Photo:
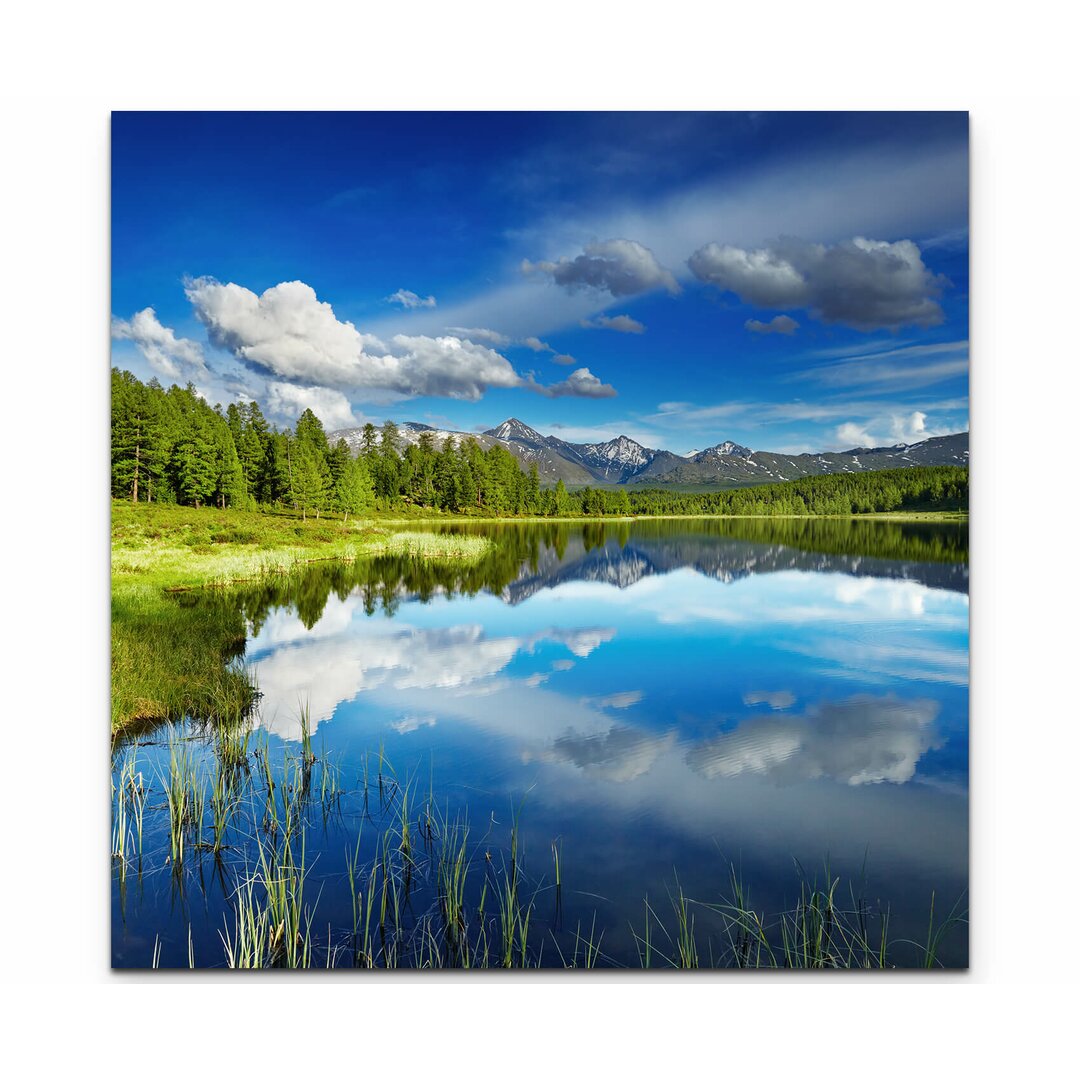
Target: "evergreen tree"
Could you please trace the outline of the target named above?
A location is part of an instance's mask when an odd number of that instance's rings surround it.
[[[296,440],[292,466],[292,495],[295,506],[301,510],[302,517],[306,522],[307,512],[314,511],[317,515],[325,508],[329,490],[328,473],[315,448],[307,441]]]
[[[174,464],[177,481],[177,491],[184,501],[197,507],[207,500],[212,500],[216,490],[219,475],[217,457],[217,448],[211,424],[203,409],[196,406],[186,419],[185,430],[174,451]]]
[[[229,426],[219,426],[215,432],[215,453],[216,477],[214,499],[223,510],[227,506],[235,508],[249,508],[247,485]]]
[[[145,459],[147,447],[149,420],[148,397],[145,387],[131,374],[114,368],[112,372],[112,486],[114,495],[130,497],[132,502],[138,502],[140,481],[145,480]]]
[[[569,499],[567,490],[563,481],[560,477],[556,484],[554,495],[554,513],[557,515],[563,515],[567,513],[569,509]]]
[[[334,508],[343,513],[346,524],[350,513],[357,514],[362,513],[370,508],[374,501],[374,490],[366,462],[362,457],[349,458],[336,480],[333,495]]]

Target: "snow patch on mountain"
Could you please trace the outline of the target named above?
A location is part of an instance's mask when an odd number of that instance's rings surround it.
[[[625,468],[640,469],[652,461],[656,453],[626,436],[620,436],[616,438],[600,444],[582,444],[578,449],[583,460],[607,466],[617,466]]]
[[[745,459],[751,459],[753,451],[732,441],[728,440],[696,453],[691,460],[702,461],[714,457],[737,457]]]
[[[523,442],[543,444],[546,442],[545,438],[537,431],[516,418],[511,417],[494,428],[487,430],[483,434],[505,441],[515,440]]]

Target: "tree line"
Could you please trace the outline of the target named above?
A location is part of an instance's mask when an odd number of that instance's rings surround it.
[[[875,472],[826,475],[755,487],[696,492],[654,489],[568,489],[560,479],[554,487],[542,487],[535,463],[524,469],[516,457],[498,443],[485,450],[474,438],[446,438],[440,447],[431,432],[422,432],[417,442],[405,446],[396,423],[365,424],[356,456],[342,439],[331,444],[319,419],[306,409],[292,428],[279,429],[268,422],[256,401],[211,407],[191,385],[163,387],[155,378],[144,384],[129,372],[112,369],[112,493],[115,498],[226,508],[291,507],[304,516],[334,513],[347,517],[369,511],[420,509],[478,516],[649,516],[669,514],[764,515],[849,514],[907,509],[955,509],[967,507],[967,469],[956,467],[915,467]]]

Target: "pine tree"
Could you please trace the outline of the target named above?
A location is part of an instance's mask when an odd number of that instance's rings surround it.
[[[210,422],[203,409],[196,406],[185,420],[185,430],[174,451],[174,458],[178,493],[183,500],[197,507],[214,496],[218,481],[217,450]]]
[[[325,507],[329,488],[328,475],[314,448],[307,442],[296,441],[292,464],[292,492],[295,505],[299,508],[305,521],[309,510],[319,513]]]
[[[249,508],[248,491],[242,466],[232,437],[230,426],[219,426],[215,433],[216,482],[214,496],[220,507]]]
[[[556,485],[554,495],[554,511],[556,515],[564,515],[569,509],[569,499],[567,490],[563,480],[559,478]]]
[[[374,490],[365,459],[359,458],[349,458],[336,480],[333,492],[333,500],[336,509],[343,513],[346,524],[350,513],[359,514],[370,508],[374,501]]]
[[[148,398],[145,387],[131,374],[114,368],[112,374],[112,474],[113,494],[131,497],[132,502],[138,502],[140,481],[145,478],[145,458],[149,429]]]

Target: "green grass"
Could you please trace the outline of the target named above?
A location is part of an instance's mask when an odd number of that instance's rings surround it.
[[[383,555],[402,555],[419,560],[450,560],[466,563],[480,559],[492,546],[488,538],[391,531],[360,522],[345,526],[339,521],[303,521],[289,514],[214,510],[113,502],[112,537],[112,731],[129,731],[185,716],[231,724],[251,710],[258,688],[239,662],[245,647],[246,625],[230,604],[208,602],[205,591],[292,573],[311,563],[327,560],[351,562]]]

